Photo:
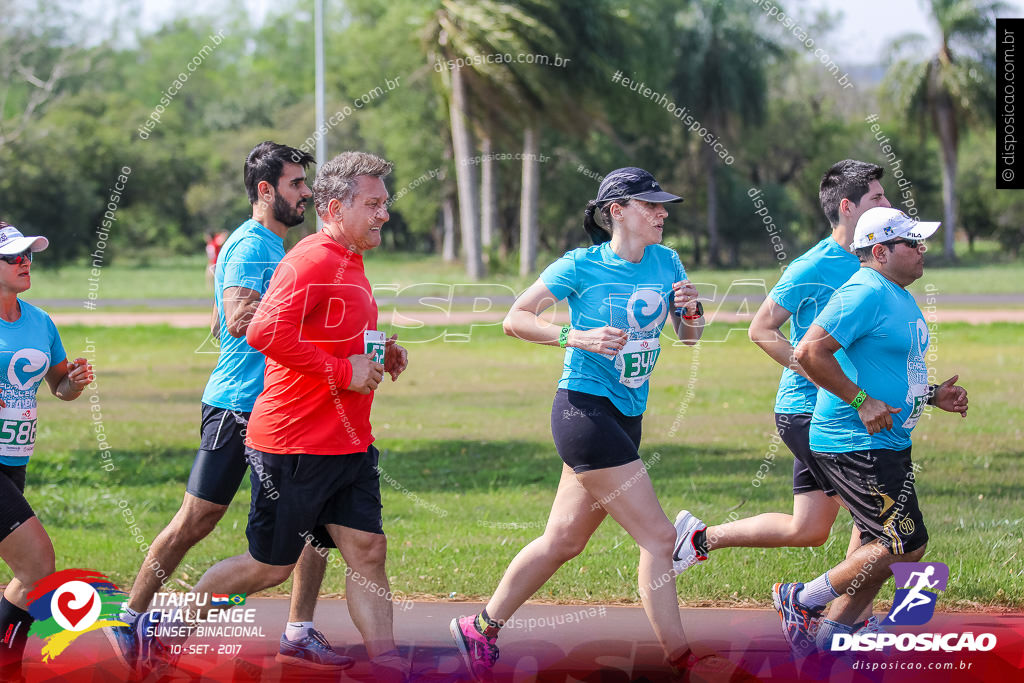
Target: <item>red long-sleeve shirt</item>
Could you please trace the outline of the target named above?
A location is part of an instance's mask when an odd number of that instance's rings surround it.
[[[353,372],[348,356],[365,353],[363,331],[377,329],[378,309],[364,271],[362,256],[346,249],[322,232],[303,238],[281,261],[246,333],[249,344],[267,356],[263,393],[257,398],[247,429],[246,444],[268,453],[311,454],[347,454],[364,452],[374,440],[369,419],[373,396],[347,390]]]

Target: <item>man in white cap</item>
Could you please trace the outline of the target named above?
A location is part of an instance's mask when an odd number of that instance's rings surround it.
[[[828,648],[834,634],[847,634],[889,576],[892,562],[916,562],[923,556],[928,537],[916,496],[910,434],[928,404],[966,416],[968,406],[966,389],[955,385],[956,375],[939,385],[928,385],[925,358],[929,341],[928,325],[907,287],[923,275],[924,240],[937,230],[939,222],[918,222],[896,209],[877,207],[867,211],[859,218],[851,246],[861,263],[860,269],[834,294],[797,347],[796,358],[809,377],[819,387],[810,430],[810,449],[821,471],[854,517],[863,545],[835,567],[808,583],[777,583],[773,588],[773,601],[781,617],[786,637],[797,656]],[[820,616],[829,602],[833,605],[814,634],[807,628],[808,618]]]

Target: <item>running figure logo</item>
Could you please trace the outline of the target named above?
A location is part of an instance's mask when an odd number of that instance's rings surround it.
[[[892,608],[883,623],[897,625],[923,625],[933,617],[938,591],[945,591],[948,582],[949,570],[946,564],[935,562],[925,563],[894,563],[891,567],[898,587],[895,592]]]

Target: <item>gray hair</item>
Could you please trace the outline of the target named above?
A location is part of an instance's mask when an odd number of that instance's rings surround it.
[[[315,209],[320,216],[326,215],[329,201],[335,198],[347,206],[351,206],[356,187],[356,179],[360,176],[384,177],[392,171],[393,167],[392,163],[370,153],[350,151],[338,155],[325,164],[318,170],[313,187]]]

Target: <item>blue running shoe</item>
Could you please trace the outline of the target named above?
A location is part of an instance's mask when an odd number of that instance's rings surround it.
[[[353,666],[355,662],[353,658],[338,654],[331,646],[322,633],[314,629],[309,629],[306,636],[296,641],[292,641],[282,634],[278,653],[275,657],[276,661],[282,664],[287,664],[322,670],[342,670]]]
[[[137,662],[137,672],[143,678],[155,672],[159,676],[176,666],[178,655],[172,655],[170,650],[158,637],[158,630],[170,628],[162,622],[158,613],[154,619],[154,612],[146,612],[140,615],[136,623],[135,630],[138,645]]]
[[[823,608],[809,608],[801,604],[795,597],[798,592],[803,589],[804,584],[798,582],[794,583],[775,583],[772,590],[773,603],[780,616],[785,637],[793,653],[799,657],[805,657],[817,651],[817,647],[815,643],[816,628],[823,614]]]
[[[134,626],[114,626],[102,628],[103,632],[120,662],[130,670],[134,671],[138,657],[139,645]]]

